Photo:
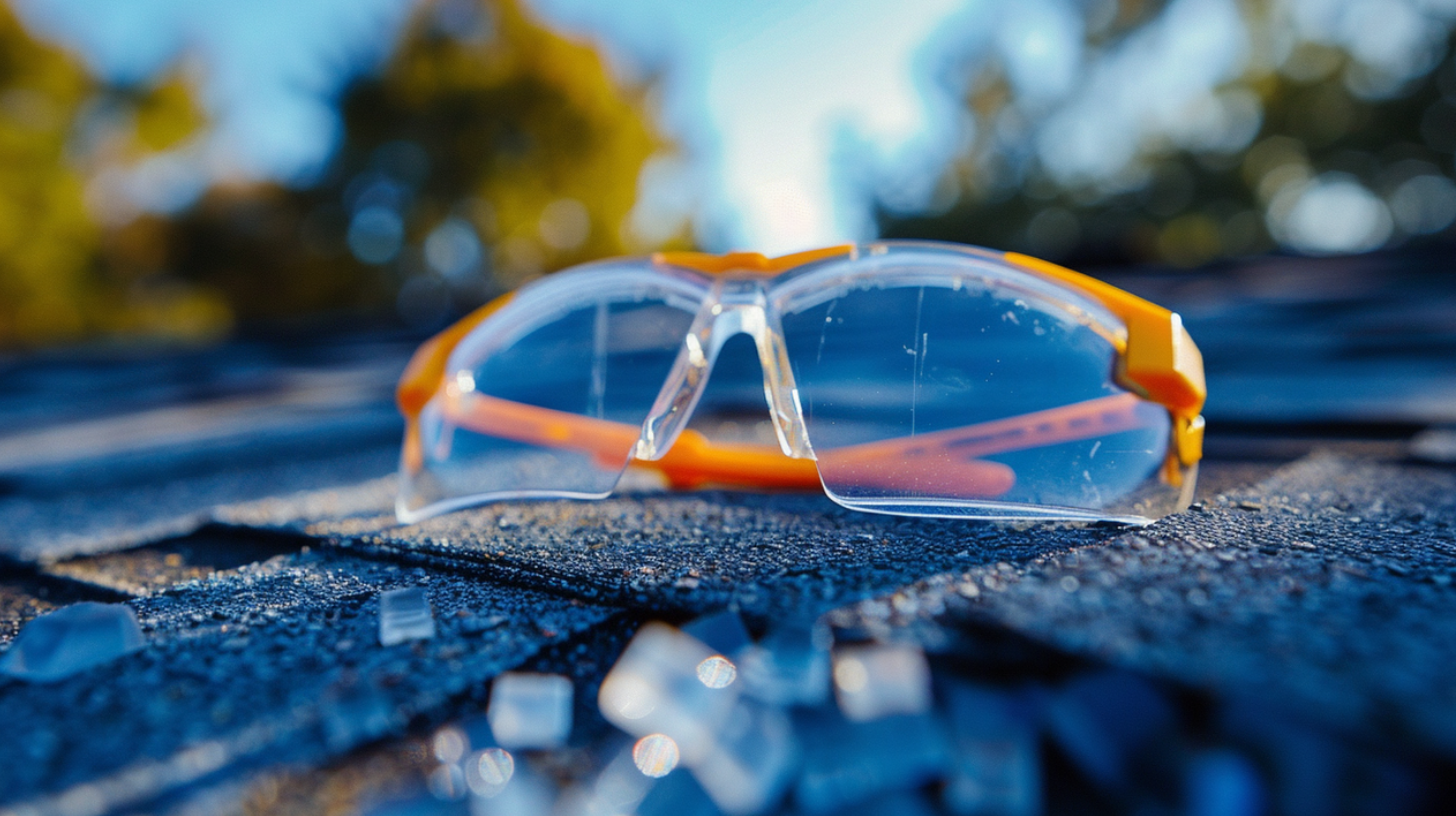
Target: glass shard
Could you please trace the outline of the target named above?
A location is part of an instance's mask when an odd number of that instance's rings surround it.
[[[738,667],[745,693],[774,705],[818,705],[827,698],[829,689],[830,661],[829,647],[832,639],[828,628],[821,623],[785,625],[770,631],[759,643],[744,650]]]
[[[572,722],[573,685],[569,678],[557,675],[522,673],[505,673],[494,681],[487,715],[495,738],[499,745],[507,749],[530,748],[553,748],[564,744],[570,733]]]
[[[798,757],[798,749],[789,718],[781,709],[741,697],[731,715],[718,732],[712,749],[691,768],[692,774],[720,810],[731,816],[764,812],[781,799],[791,781]]]
[[[28,623],[0,659],[0,674],[36,682],[53,682],[106,663],[143,647],[144,639],[134,612],[126,605],[81,602],[41,615]]]
[[[834,659],[834,687],[841,711],[852,721],[863,722],[894,714],[917,714],[927,711],[931,706],[930,670],[923,652],[917,647],[898,645],[873,645],[840,649]]]
[[[423,587],[411,587],[387,591],[380,594],[379,638],[381,644],[386,647],[413,640],[434,638],[435,632],[435,623],[432,610]]]
[[[699,641],[670,626],[651,622],[640,630],[603,681],[599,696],[600,711],[608,721],[637,738],[664,733],[676,742],[683,762],[690,765],[710,751],[718,734],[731,714],[738,696],[738,682],[716,689],[704,684],[699,678],[698,667],[715,654]]]

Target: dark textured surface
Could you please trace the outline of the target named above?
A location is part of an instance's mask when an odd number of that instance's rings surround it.
[[[257,459],[240,458],[216,470],[155,480],[139,479],[137,484],[40,496],[24,494],[0,499],[0,554],[19,561],[52,562],[65,558],[124,549],[190,533],[213,521],[232,522],[235,518],[232,506],[260,501],[265,508],[298,493],[312,494],[336,485],[353,486],[392,468],[397,458],[393,436],[387,445],[375,444],[359,452],[348,452],[321,458],[304,458],[312,451]],[[340,508],[328,506],[326,498],[322,509],[316,505],[298,510],[330,514]]]
[[[556,501],[508,503],[450,514],[413,526],[338,539],[344,548],[382,556],[413,556],[585,598],[662,613],[690,614],[731,605],[750,615],[817,614],[845,602],[891,589],[921,576],[1006,559],[1022,560],[1055,549],[1091,544],[1109,535],[1109,527],[1002,526],[876,516],[844,510],[821,496],[714,493],[662,494],[583,503]],[[316,525],[315,532],[328,532],[328,525]]]
[[[0,744],[0,788],[9,802],[31,800],[37,807],[63,810],[61,800],[44,798],[85,784],[101,805],[91,813],[141,801],[218,772],[279,763],[315,763],[404,728],[414,716],[447,706],[452,698],[484,693],[484,680],[527,659],[544,646],[604,620],[611,611],[519,588],[482,583],[455,575],[314,552],[284,556],[213,579],[183,583],[133,604],[148,639],[145,650],[51,685],[0,679],[0,715],[9,738]],[[438,620],[436,638],[386,648],[379,645],[377,594],[384,589],[424,584]]]
[[[1453,471],[1316,454],[1284,468],[1262,484],[1228,494],[1142,530],[1124,533],[1089,547],[938,576],[834,615],[836,624],[884,636],[910,633],[932,647],[952,641],[959,622],[971,620],[1000,626],[1061,649],[1211,690],[1272,702],[1332,727],[1456,757],[1456,689],[1448,670],[1456,661],[1456,478]]]
[[[565,673],[576,682],[577,727],[570,750],[529,758],[537,771],[564,784],[591,772],[601,745],[617,751],[623,738],[596,716],[593,700],[602,675],[640,622],[737,607],[756,635],[792,619],[827,614],[841,643],[883,639],[919,642],[931,652],[939,706],[967,681],[1005,690],[1037,715],[1051,812],[1180,812],[1184,771],[1210,752],[1237,750],[1256,760],[1274,813],[1439,812],[1456,748],[1456,470],[1409,461],[1407,439],[1424,424],[1456,418],[1456,277],[1382,256],[1355,261],[1266,261],[1216,275],[1127,274],[1119,282],[1183,311],[1210,364],[1210,434],[1196,508],[1143,529],[940,522],[857,515],[814,495],[632,493],[601,502],[507,502],[399,528],[390,513],[398,431],[388,387],[409,345],[358,338],[309,350],[245,345],[154,358],[96,354],[0,361],[0,646],[39,613],[77,601],[129,602],[150,638],[145,650],[49,686],[0,679],[0,813],[35,804],[41,812],[340,813],[423,791],[432,729],[483,715],[489,679],[511,668]],[[386,648],[377,643],[377,592],[411,584],[427,585],[439,630],[432,640]],[[853,807],[935,809],[938,798],[914,788]],[[1136,748],[1119,728],[1077,730],[1078,709],[1140,731]],[[431,802],[438,812],[465,812],[464,803]]]
[[[145,544],[194,531],[231,505],[361,482],[390,473],[396,463],[401,424],[392,404],[392,388],[411,345],[365,338],[347,338],[319,344],[234,345],[211,351],[137,357],[116,351],[0,362],[0,556],[25,561],[46,561]]]

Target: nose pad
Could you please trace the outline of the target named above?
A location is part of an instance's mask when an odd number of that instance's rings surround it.
[[[685,427],[704,392],[713,367],[724,344],[739,333],[753,338],[763,372],[765,396],[781,450],[789,457],[811,459],[815,457],[810,447],[778,316],[767,307],[766,292],[761,281],[749,279],[720,278],[691,325],[675,363],[648,416],[633,454],[638,460],[656,460],[665,455]]]

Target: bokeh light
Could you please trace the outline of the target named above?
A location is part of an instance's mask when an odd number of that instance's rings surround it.
[[[733,683],[737,675],[737,669],[731,661],[720,655],[715,655],[701,661],[696,668],[698,678],[705,686],[715,689],[725,688]]]
[[[634,745],[632,753],[634,763],[645,776],[656,778],[665,776],[675,769],[680,759],[679,751],[676,743],[672,738],[662,734],[652,734],[638,740]]]
[[[515,763],[513,755],[504,749],[492,747],[483,750],[471,756],[465,765],[464,778],[471,792],[480,797],[492,798],[502,793],[515,774]]]

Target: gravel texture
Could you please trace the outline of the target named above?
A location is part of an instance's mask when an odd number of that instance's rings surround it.
[[[1333,728],[1456,757],[1456,688],[1448,677],[1456,658],[1456,472],[1321,454],[1290,464],[1259,485],[1231,492],[1178,516],[1086,546],[1023,560],[1010,559],[931,577],[895,593],[834,613],[835,624],[875,635],[913,637],[932,647],[951,642],[957,628],[971,622],[1005,628],[1059,649],[1225,694],[1274,701]]]
[[[148,800],[178,786],[255,765],[317,763],[384,736],[402,732],[412,718],[441,708],[454,698],[483,695],[489,678],[528,659],[542,648],[606,620],[612,611],[516,587],[482,583],[460,576],[317,552],[276,558],[208,580],[186,582],[132,604],[148,637],[144,650],[50,685],[0,679],[0,721],[6,722],[7,739],[0,746],[0,789],[19,812],[102,812]],[[434,639],[379,647],[378,594],[385,589],[425,585],[438,624]],[[77,809],[66,804],[80,795],[95,805]]]
[[[987,524],[878,517],[846,511],[818,495],[628,493],[602,502],[506,502],[400,527],[391,512],[399,430],[388,388],[412,344],[397,339],[249,346],[165,355],[83,354],[0,360],[0,649],[38,614],[78,601],[125,602],[136,611],[149,641],[143,650],[52,684],[0,679],[0,813],[339,813],[424,793],[430,734],[444,723],[469,725],[485,713],[489,679],[512,668],[566,674],[577,686],[572,747],[522,761],[561,786],[579,781],[624,738],[595,714],[596,686],[639,624],[656,618],[678,623],[724,607],[741,611],[753,635],[823,615],[841,643],[887,640],[920,644],[930,653],[938,710],[953,711],[967,684],[998,690],[1032,713],[1050,813],[1189,812],[1186,769],[1249,767],[1273,813],[1442,812],[1456,755],[1456,470],[1406,459],[1406,439],[1428,423],[1456,423],[1456,278],[1421,254],[1323,262],[1272,259],[1211,275],[1128,274],[1116,281],[1181,311],[1208,360],[1210,437],[1197,506],[1146,528]],[[424,585],[435,614],[436,636],[387,648],[378,644],[378,593]],[[844,812],[937,812],[934,786],[887,791]],[[672,813],[703,799],[680,773],[651,800]],[[465,803],[426,800],[427,807],[382,812],[468,813]]]

